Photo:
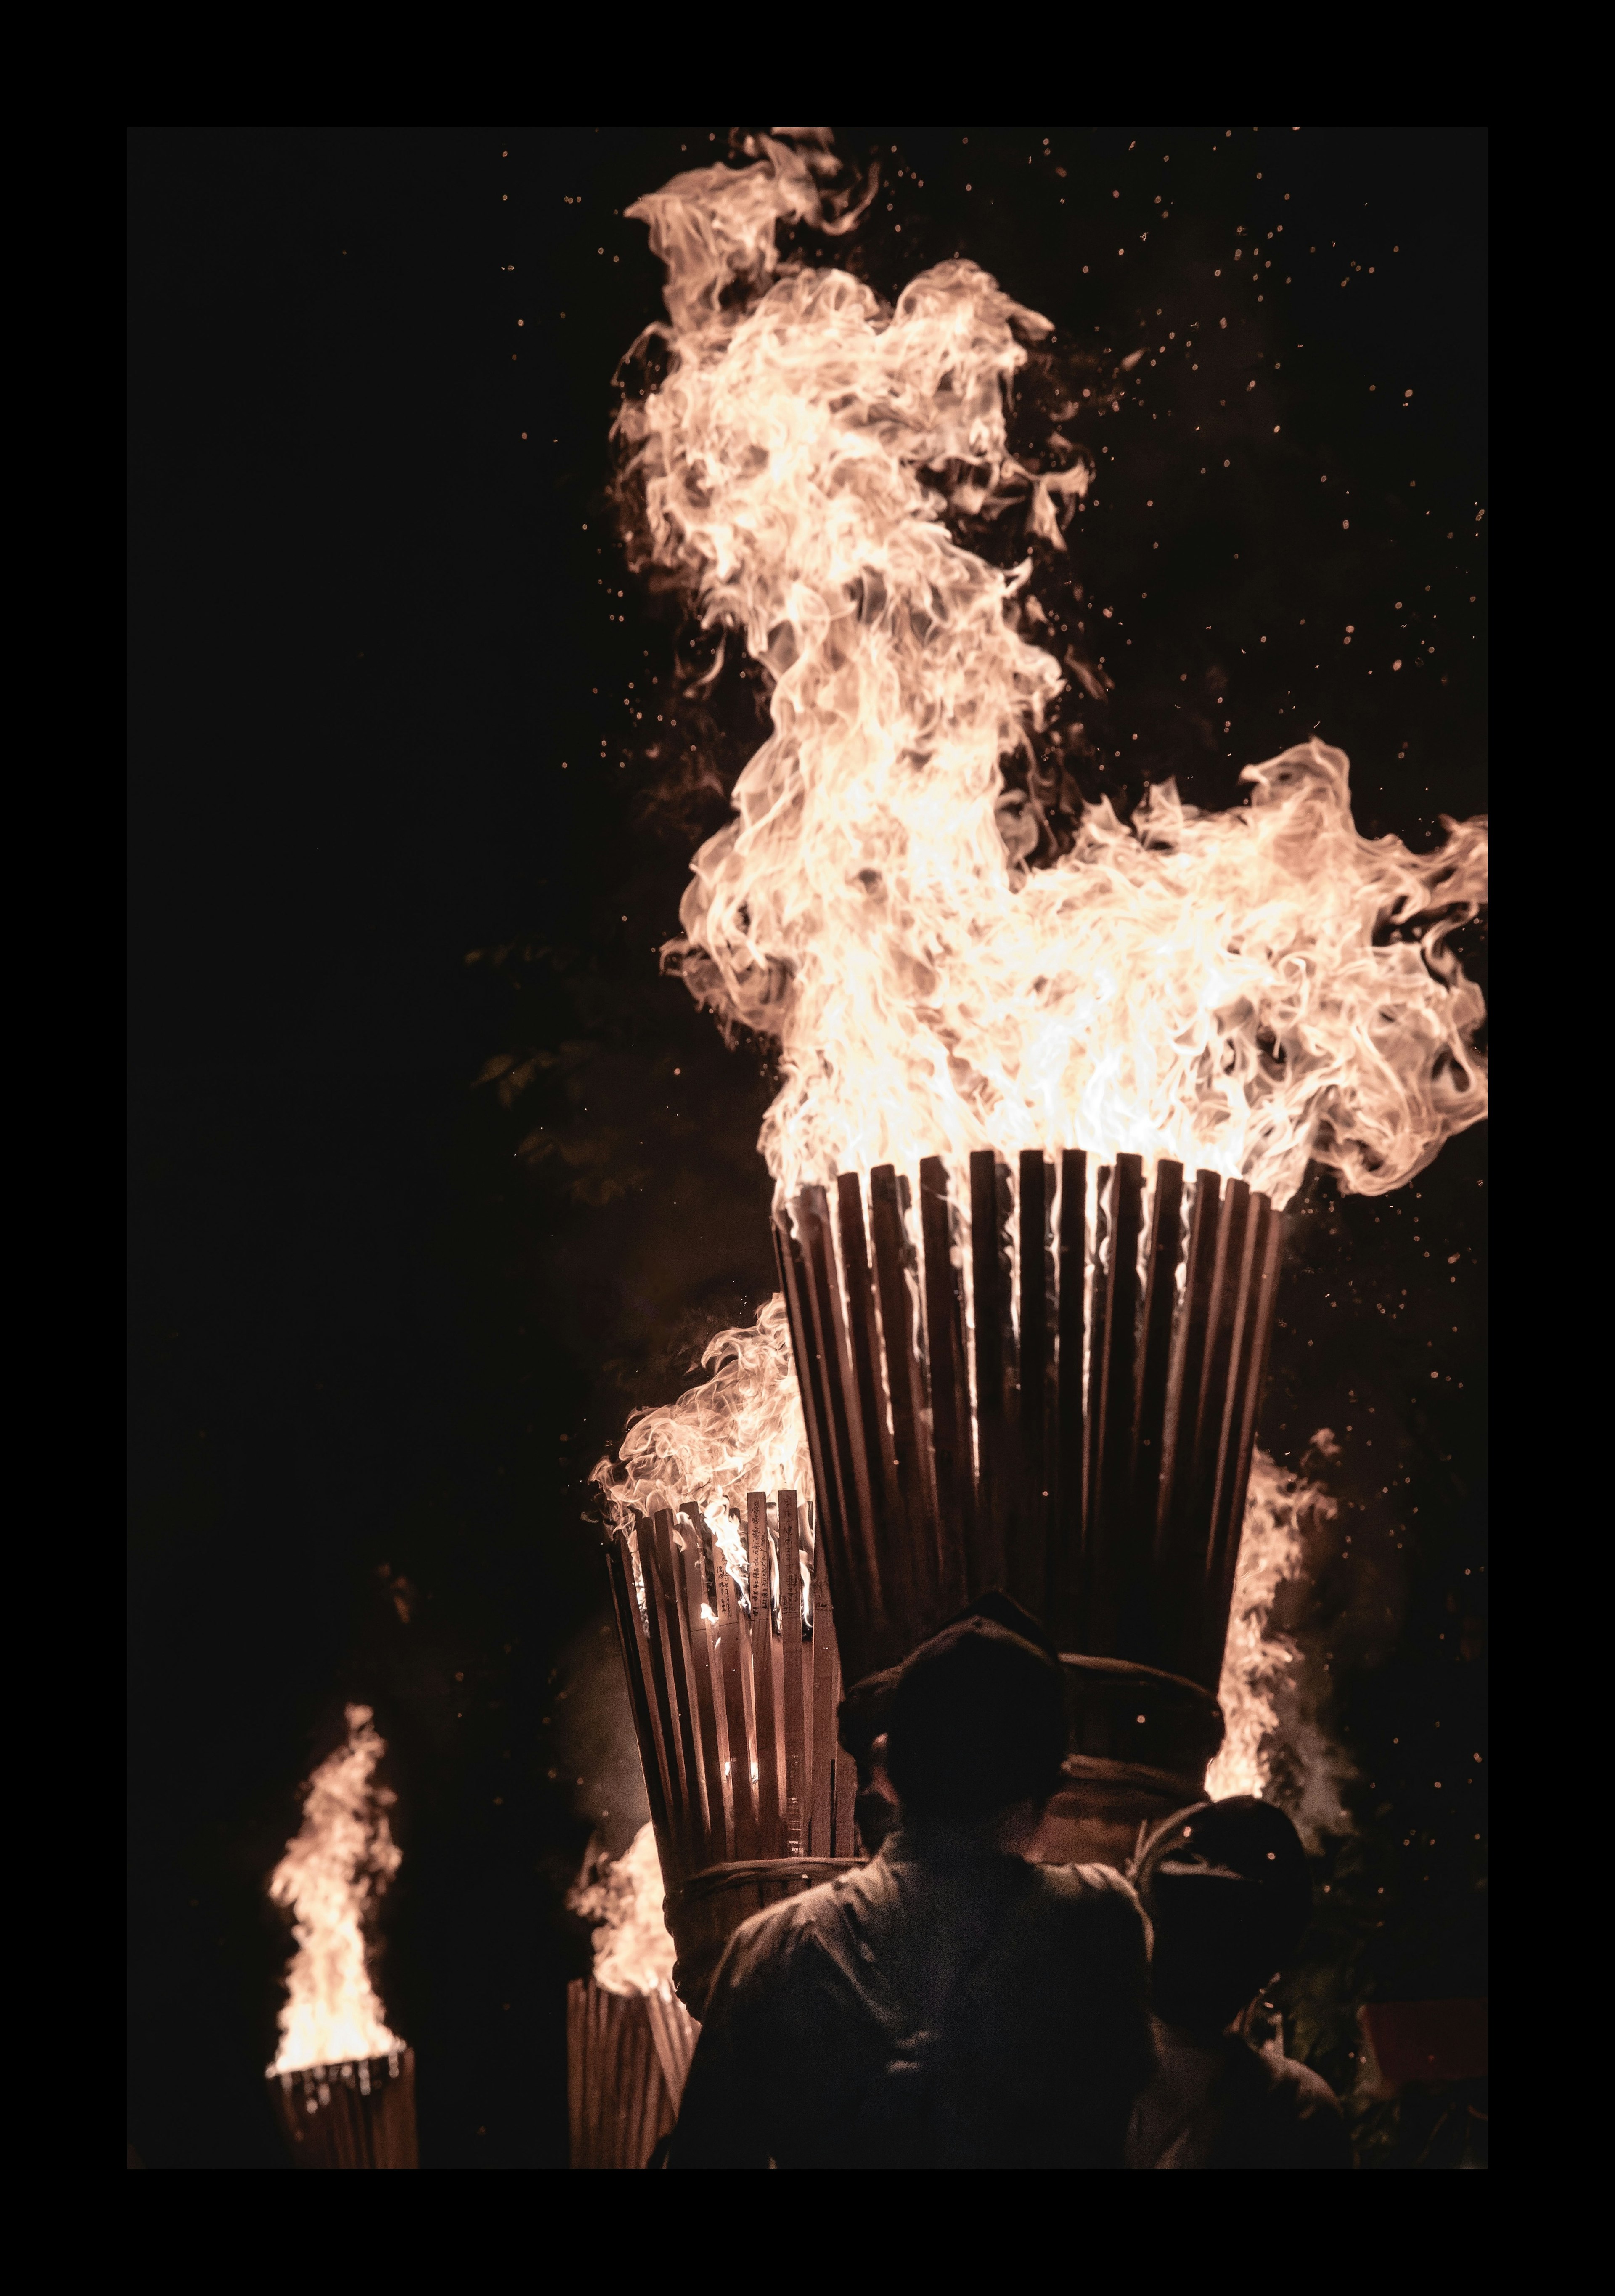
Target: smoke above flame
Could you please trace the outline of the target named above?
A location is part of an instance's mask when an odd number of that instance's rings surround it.
[[[1398,1188],[1487,1108],[1480,995],[1447,944],[1485,897],[1486,825],[1450,821],[1431,853],[1356,829],[1345,755],[1316,738],[1245,769],[1246,803],[1210,813],[1160,783],[1125,821],[1105,799],[1086,808],[1070,849],[1033,868],[1023,802],[1005,791],[1003,761],[1030,750],[1066,684],[1059,663],[1021,633],[1035,553],[1058,552],[1091,477],[1083,452],[1056,432],[1042,471],[1010,451],[1005,401],[1028,349],[1053,331],[968,260],[945,262],[915,277],[890,306],[845,271],[781,259],[780,226],[844,231],[857,213],[826,192],[837,168],[822,130],[757,138],[754,164],[687,171],[634,206],[666,267],[668,318],[635,346],[660,380],[625,403],[618,425],[649,555],[682,581],[704,627],[736,636],[768,680],[772,731],[735,783],[733,821],[699,849],[666,963],[728,1029],[750,1029],[777,1046],[782,1082],[758,1141],[782,1201],[807,1184],[941,1153],[960,1182],[970,1151],[1082,1146],[1106,1161],[1123,1150],[1242,1177],[1283,1206],[1315,1160],[1356,1193]],[[598,1471],[609,1498],[639,1506],[693,1499],[738,1527],[737,1494],[808,1479],[799,1407],[778,1301],[750,1332],[723,1332],[708,1350],[715,1378],[631,1429],[620,1468]],[[1005,570],[965,546],[948,521],[1021,521],[1027,555]],[[1282,1540],[1254,1480],[1252,1573],[1268,1574]]]
[[[389,2029],[369,1972],[365,1920],[402,1861],[385,1812],[394,1797],[373,1783],[374,1768],[387,1750],[367,1706],[346,1707],[347,1739],[314,1773],[307,1786],[301,1826],[275,1871],[268,1889],[273,1903],[291,1909],[296,1950],[286,1974],[287,1998],[279,2014],[280,2039],[271,2072],[285,2072],[388,2055],[405,2046]]]

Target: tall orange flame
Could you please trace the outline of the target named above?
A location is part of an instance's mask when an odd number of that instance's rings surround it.
[[[287,1972],[287,1999],[279,2014],[280,2039],[271,2072],[283,2072],[386,2056],[405,2046],[388,2028],[369,1972],[365,1929],[366,1915],[402,1862],[385,1811],[394,1797],[373,1783],[376,1765],[386,1751],[369,1707],[347,1706],[348,1739],[313,1774],[307,1791],[302,1824],[270,1879],[270,1898],[292,1911],[295,1953]]]

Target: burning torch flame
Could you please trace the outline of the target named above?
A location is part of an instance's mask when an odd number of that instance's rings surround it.
[[[1052,330],[969,261],[946,261],[915,278],[890,308],[846,272],[779,261],[777,225],[827,225],[825,136],[760,137],[755,165],[685,172],[635,205],[667,268],[664,377],[619,419],[653,558],[682,578],[706,627],[735,630],[770,682],[772,732],[735,783],[733,821],[699,849],[667,963],[726,1028],[748,1027],[777,1044],[783,1082],[759,1140],[781,1201],[840,1173],[944,1154],[959,1181],[970,1151],[1083,1146],[1107,1161],[1124,1150],[1243,1178],[1283,1206],[1316,1160],[1354,1193],[1398,1188],[1487,1109],[1480,998],[1447,941],[1485,897],[1486,824],[1445,821],[1445,840],[1428,855],[1355,827],[1345,755],[1314,739],[1245,770],[1249,803],[1220,814],[1195,808],[1163,781],[1124,823],[1105,799],[1086,809],[1070,851],[1030,868],[1024,824],[1007,804],[1000,760],[1029,747],[1066,681],[1016,625],[1032,559],[1001,572],[949,533],[947,512],[1024,519],[1029,537],[1062,550],[1062,526],[1089,484],[1086,462],[1035,475],[1009,451],[1004,398],[1025,348]],[[715,1381],[636,1425],[614,1496],[642,1505],[664,1466],[681,1493],[731,1514],[734,1493],[807,1479],[800,1414],[777,1301],[752,1332],[714,1341]]]
[[[405,2046],[388,2028],[367,1968],[365,1917],[402,1862],[384,1810],[394,1796],[372,1784],[373,1770],[387,1749],[373,1726],[372,1709],[356,1704],[346,1707],[347,1741],[316,1769],[308,1784],[301,1826],[270,1879],[270,1898],[292,1911],[296,1950],[287,1972],[288,1997],[279,2014],[281,2038],[271,2072],[286,2072],[389,2055]]]
[[[663,1916],[664,1884],[652,1824],[642,1827],[626,1852],[617,1859],[600,1858],[591,1878],[580,1882],[567,1897],[569,1909],[598,1924],[594,1938],[594,1979],[603,1989],[618,1995],[670,1993],[676,1949]]]

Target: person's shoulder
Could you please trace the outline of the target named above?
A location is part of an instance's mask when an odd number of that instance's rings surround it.
[[[1142,1919],[1142,1909],[1133,1887],[1119,1871],[1104,1865],[1042,1865],[1033,1869],[1038,1879],[1038,1893],[1044,1903],[1077,1919],[1096,1920],[1127,1925]]]
[[[857,1868],[851,1873],[791,1895],[748,1917],[734,1932],[725,1956],[732,1982],[743,1982],[751,1972],[786,1965],[837,1930],[840,1924],[841,1902],[868,1868]]]

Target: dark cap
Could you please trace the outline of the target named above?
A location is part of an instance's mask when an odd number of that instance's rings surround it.
[[[1066,1748],[1066,1725],[1060,1669],[1045,1651],[992,1620],[975,1614],[944,1629],[914,1652],[900,1670],[889,1716],[887,1768],[908,1818],[945,1819],[982,1816],[1030,1797],[1041,1802],[1055,1788]]]
[[[1256,1797],[1238,1796],[1189,1807],[1167,1820],[1148,1838],[1135,1863],[1133,1877],[1154,1931],[1151,1988],[1157,2013],[1168,2022],[1201,2030],[1221,2030],[1293,1954],[1311,1915],[1311,1882],[1300,1839],[1286,1814]]]

